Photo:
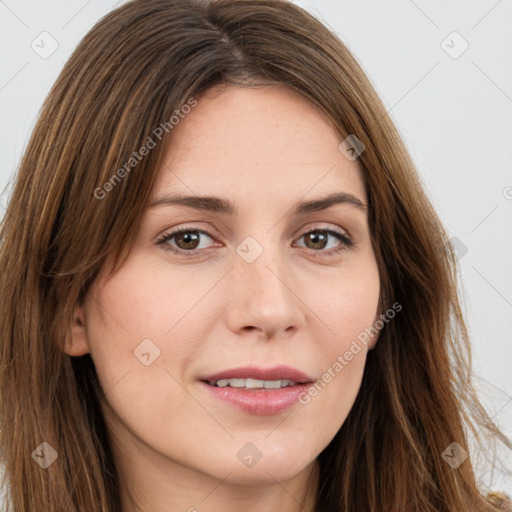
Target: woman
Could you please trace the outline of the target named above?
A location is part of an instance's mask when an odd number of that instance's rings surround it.
[[[1,275],[1,371],[2,451],[10,503],[14,511],[212,511],[431,511],[446,512],[503,510],[507,498],[483,493],[476,481],[469,443],[481,428],[511,449],[511,443],[489,419],[471,388],[468,337],[456,294],[456,261],[445,232],[426,197],[402,141],[362,70],[342,43],[307,12],[282,0],[135,0],[110,13],[89,32],[69,60],[48,97],[25,154],[2,228]]]

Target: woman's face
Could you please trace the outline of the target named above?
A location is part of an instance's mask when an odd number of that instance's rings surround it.
[[[283,87],[251,88],[227,87],[208,90],[176,128],[154,191],[153,205],[146,210],[134,248],[120,270],[107,280],[108,265],[104,267],[83,304],[77,308],[73,342],[66,352],[71,355],[91,354],[106,398],[104,412],[126,468],[145,467],[149,473],[158,468],[178,468],[237,483],[269,483],[293,478],[311,465],[344,423],[360,387],[367,351],[375,341],[364,345],[356,338],[378,318],[379,277],[365,210],[350,202],[310,205],[334,193],[350,195],[365,206],[367,202],[359,161],[347,158],[338,148],[340,142],[328,120],[299,95]],[[307,381],[302,386],[277,381]],[[115,188],[103,201],[115,200]],[[316,380],[318,390],[307,393]],[[173,204],[177,196],[190,198]],[[204,380],[222,381],[213,386]]]

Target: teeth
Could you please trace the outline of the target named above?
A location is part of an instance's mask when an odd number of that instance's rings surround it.
[[[224,387],[228,386],[240,388],[245,386],[245,379],[223,379],[218,381],[217,382],[217,386],[220,387]]]
[[[226,387],[228,386],[237,388],[258,389],[278,389],[284,387],[292,386],[296,384],[294,381],[287,379],[268,381],[248,378],[249,379],[242,379],[235,378],[231,379],[223,379],[216,381],[211,381],[210,384],[219,387]]]
[[[263,380],[249,379],[245,379],[245,387],[248,388],[252,389],[257,388],[263,388],[264,382]]]

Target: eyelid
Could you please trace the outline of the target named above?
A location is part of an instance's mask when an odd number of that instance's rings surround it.
[[[206,235],[215,241],[216,235],[205,229],[200,228],[193,226],[185,225],[174,228],[170,228],[157,237],[156,245],[165,245],[165,242],[184,232],[196,232],[201,234]],[[185,253],[189,253],[189,255],[197,254],[200,251],[196,250],[187,251],[172,247],[164,248],[164,249],[176,252],[181,254]],[[202,249],[201,252],[207,251],[209,249]]]
[[[351,240],[353,239],[349,231],[346,229],[336,225],[323,223],[313,223],[313,225],[306,228],[302,228],[298,233],[297,238],[299,238],[312,231],[319,231],[334,232],[347,238]]]

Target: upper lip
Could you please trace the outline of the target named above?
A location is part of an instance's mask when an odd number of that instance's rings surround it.
[[[303,372],[288,366],[283,365],[270,368],[262,368],[254,366],[239,367],[204,376],[200,378],[200,380],[210,382],[224,379],[239,378],[249,378],[268,381],[287,379],[299,384],[312,382],[314,380]]]

